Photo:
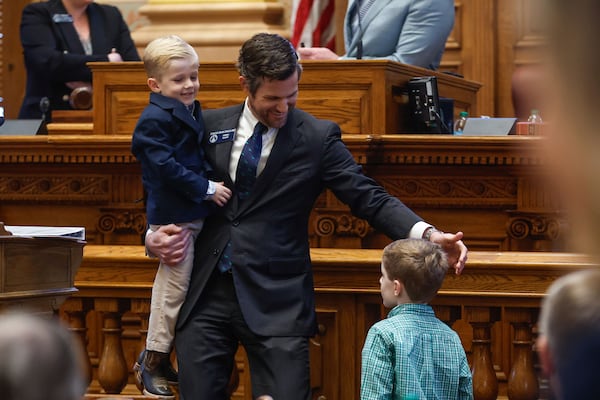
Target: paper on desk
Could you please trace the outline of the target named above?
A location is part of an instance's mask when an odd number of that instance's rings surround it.
[[[5,225],[5,229],[10,232],[15,236],[34,237],[61,237],[85,240],[85,227],[64,227],[42,226],[13,226]]]

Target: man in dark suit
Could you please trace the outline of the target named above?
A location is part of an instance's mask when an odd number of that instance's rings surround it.
[[[117,7],[104,4],[97,4],[90,0],[51,0],[44,2],[37,2],[29,4],[24,8],[21,20],[20,31],[27,77],[26,92],[18,118],[38,119],[42,117],[42,108],[47,108],[46,120],[50,120],[51,110],[79,108],[73,106],[72,91],[84,89],[91,90],[92,73],[86,63],[96,61],[139,61],[140,59],[126,23]],[[47,105],[40,107],[41,99],[47,99]],[[90,93],[85,103],[91,104]]]
[[[245,103],[224,109],[203,111],[208,141],[205,145],[206,157],[214,168],[212,179],[219,179],[234,190],[234,196],[220,212],[207,218],[204,228],[196,242],[195,263],[188,294],[179,316],[176,340],[180,378],[180,391],[185,399],[226,399],[226,389],[239,341],[243,344],[249,359],[253,398],[267,394],[278,400],[305,400],[310,398],[310,383],[308,338],[315,334],[317,325],[307,226],[313,204],[324,188],[331,189],[355,214],[392,238],[423,237],[441,244],[448,253],[451,264],[459,274],[467,258],[467,250],[462,241],[462,232],[450,234],[437,231],[363,173],[342,141],[339,126],[331,121],[319,120],[295,107],[302,68],[292,44],[278,34],[258,34],[244,43],[239,54],[240,85],[247,95]],[[147,235],[147,248],[168,264],[178,261],[189,237],[172,225]],[[239,188],[238,160],[246,164],[244,142],[255,135],[254,130],[259,122],[269,127],[261,136],[262,144],[254,183],[248,194]]]

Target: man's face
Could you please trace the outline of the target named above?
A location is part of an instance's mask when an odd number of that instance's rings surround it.
[[[283,127],[286,123],[289,111],[294,108],[297,100],[298,92],[298,73],[296,72],[285,80],[269,80],[264,78],[253,96],[248,89],[248,85],[244,77],[240,77],[240,82],[244,90],[248,97],[248,104],[251,111],[258,120],[270,127],[277,128]]]
[[[199,90],[198,67],[198,61],[192,57],[185,59],[177,59],[171,60],[168,67],[159,78],[148,78],[148,84],[152,91],[178,100],[189,107],[194,101]]]

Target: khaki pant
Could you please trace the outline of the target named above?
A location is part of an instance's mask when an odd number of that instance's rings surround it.
[[[151,299],[151,305],[146,346],[147,350],[165,353],[170,353],[174,337],[175,327],[180,309],[186,296],[189,286],[189,282],[194,261],[194,243],[190,243],[184,259],[179,265],[168,266],[160,262],[153,285]],[[200,219],[189,223],[176,224],[191,231],[194,242],[203,226],[204,220]],[[160,225],[151,225],[150,229],[154,231],[159,229]]]

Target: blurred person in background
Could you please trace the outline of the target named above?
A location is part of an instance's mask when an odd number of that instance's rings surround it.
[[[24,8],[21,20],[20,31],[27,77],[26,92],[19,114],[20,119],[36,119],[43,118],[50,122],[52,110],[84,109],[91,107],[91,91],[92,73],[86,63],[97,61],[115,62],[126,61],[139,61],[140,57],[132,39],[127,25],[117,7],[104,4],[97,4],[92,0],[51,0],[44,2],[37,2],[29,4]]]
[[[340,57],[327,47],[297,48],[301,59],[316,60],[359,59],[386,59],[434,70],[438,68],[445,48],[446,41],[454,25],[454,0],[349,0],[344,22],[344,41],[346,53]]]

